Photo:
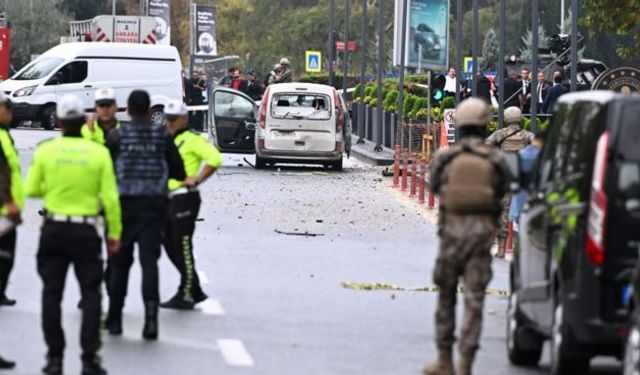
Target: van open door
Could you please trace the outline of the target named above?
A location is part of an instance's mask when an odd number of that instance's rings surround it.
[[[210,113],[208,126],[210,135],[216,147],[223,153],[242,153],[246,154],[255,153],[255,128],[257,109],[257,104],[248,96],[241,92],[226,88],[218,88],[213,91],[209,111]]]

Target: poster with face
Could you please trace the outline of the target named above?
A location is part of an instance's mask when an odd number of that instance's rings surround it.
[[[195,20],[195,27],[194,54],[200,56],[217,56],[217,48],[215,23],[216,11],[215,7],[209,6],[197,5],[195,8],[195,12],[194,16]]]
[[[154,17],[158,25],[155,30],[155,34],[157,39],[157,44],[162,45],[171,45],[171,29],[170,6],[170,0],[148,0],[148,11],[150,16]]]

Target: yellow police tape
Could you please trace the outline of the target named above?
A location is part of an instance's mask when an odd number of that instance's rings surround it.
[[[393,291],[420,292],[439,292],[439,287],[435,286],[415,287],[404,287],[392,284],[376,283],[365,283],[343,282],[341,284],[343,288],[348,289],[366,291],[382,290]],[[511,292],[504,290],[490,289],[486,289],[485,294],[500,297],[509,297]],[[464,286],[457,286],[457,293],[464,293]]]

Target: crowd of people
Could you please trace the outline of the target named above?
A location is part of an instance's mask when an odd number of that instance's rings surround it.
[[[123,310],[128,289],[129,272],[134,260],[134,245],[137,245],[142,271],[142,296],[144,311],[143,340],[157,340],[159,336],[159,308],[189,310],[208,298],[200,286],[195,266],[192,241],[201,201],[198,187],[214,174],[223,162],[217,149],[188,127],[188,109],[182,101],[170,101],[165,108],[167,127],[152,126],[149,94],[138,89],[128,97],[127,112],[131,119],[130,123],[119,123],[115,116],[118,110],[114,89],[100,89],[95,94],[95,116],[87,118],[82,100],[72,95],[63,96],[57,104],[56,116],[62,135],[40,144],[35,151],[32,164],[23,183],[19,157],[8,130],[12,119],[12,102],[0,92],[0,218],[0,307],[12,306],[17,303],[6,294],[16,252],[16,227],[20,224],[26,197],[43,199],[41,235],[37,252],[37,271],[43,283],[41,324],[48,350],[43,374],[63,375],[65,342],[61,306],[68,269],[73,264],[82,295],[78,306],[82,311],[81,338],[83,375],[102,375],[107,373],[98,354],[101,346],[101,325],[112,335],[123,335]],[[162,247],[180,274],[180,283],[175,294],[162,304],[160,297],[158,261]],[[101,322],[103,282],[109,297],[106,321]],[[0,368],[13,368],[16,363],[0,358]],[[106,241],[107,254],[106,269],[103,261],[102,238]]]

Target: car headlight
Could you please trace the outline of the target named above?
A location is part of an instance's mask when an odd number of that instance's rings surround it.
[[[23,97],[32,95],[35,90],[36,90],[37,86],[29,86],[31,87],[26,87],[18,90],[14,92],[13,96],[16,97]]]

